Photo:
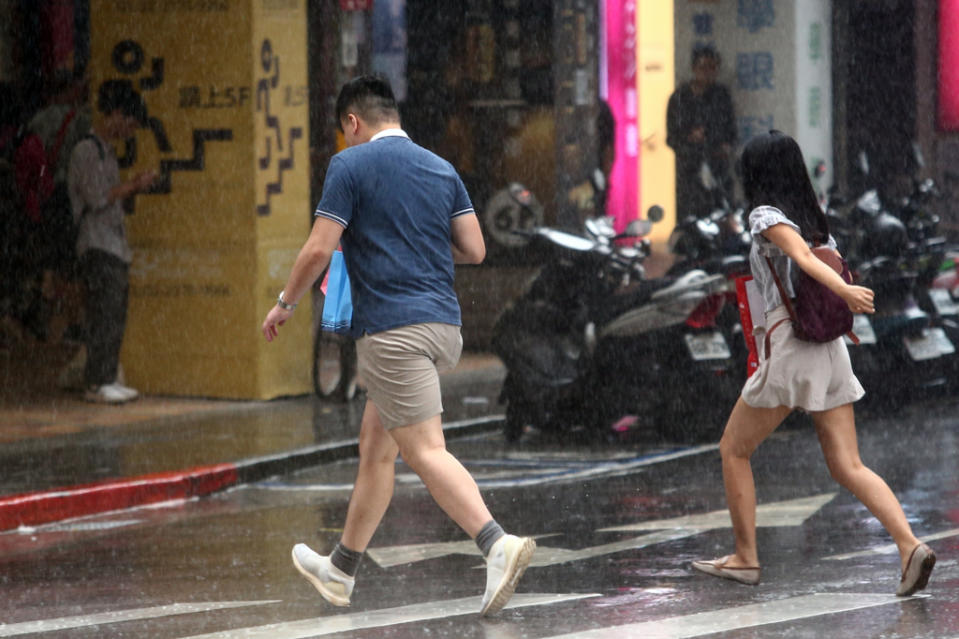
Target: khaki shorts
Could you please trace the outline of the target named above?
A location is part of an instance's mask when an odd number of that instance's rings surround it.
[[[463,350],[460,327],[442,323],[425,323],[406,326],[363,336],[356,342],[359,372],[367,387],[367,396],[377,409],[384,427],[388,429],[420,423],[443,412],[438,373],[455,367]]]
[[[748,379],[742,390],[742,398],[749,406],[770,408],[782,406],[809,411],[824,411],[859,400],[864,394],[864,390],[852,369],[847,347],[842,336],[828,343],[817,343],[800,340],[795,336],[786,306],[780,306],[766,313],[766,326],[772,326],[781,320],[786,320],[770,333],[770,353],[765,353],[765,334],[763,330],[756,331],[756,341],[760,354],[759,368]]]

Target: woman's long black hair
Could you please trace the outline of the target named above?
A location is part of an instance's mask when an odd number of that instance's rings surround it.
[[[770,205],[778,208],[799,227],[803,238],[817,244],[825,243],[828,239],[829,231],[827,219],[819,204],[805,165],[800,147],[794,139],[779,131],[773,130],[766,134],[761,134],[751,139],[746,145],[741,156],[740,163],[744,192],[750,210],[763,205]]]

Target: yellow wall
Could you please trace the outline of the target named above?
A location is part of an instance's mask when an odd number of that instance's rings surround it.
[[[641,209],[644,213],[650,206],[657,204],[663,207],[666,217],[661,223],[655,225],[651,237],[654,242],[666,241],[675,223],[675,163],[673,151],[666,145],[666,112],[668,100],[674,88],[673,0],[642,0],[637,4],[638,64],[639,121],[641,150],[640,165],[640,185]]]
[[[91,96],[106,79],[128,79],[141,92],[156,129],[165,135],[168,145],[151,129],[141,129],[136,135],[136,163],[123,174],[166,167],[168,189],[136,197],[134,214],[126,219],[133,254],[129,316],[122,360],[129,383],[147,393],[242,398],[264,398],[309,391],[311,322],[309,303],[302,306],[278,342],[267,345],[258,330],[262,318],[275,301],[293,258],[308,233],[310,220],[306,78],[306,0],[217,0],[202,2],[126,2],[91,0]],[[272,197],[267,215],[267,184],[281,181],[281,193]],[[277,123],[268,127],[266,102]],[[301,130],[290,154],[292,129]],[[280,169],[281,160],[292,162],[288,170]],[[273,53],[263,50],[268,39]]]

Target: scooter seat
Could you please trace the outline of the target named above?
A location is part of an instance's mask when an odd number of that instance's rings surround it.
[[[667,298],[676,297],[693,290],[711,293],[716,285],[721,284],[725,279],[723,275],[719,274],[710,275],[700,269],[695,269],[683,275],[670,285],[655,292],[650,298],[654,301],[660,301]]]

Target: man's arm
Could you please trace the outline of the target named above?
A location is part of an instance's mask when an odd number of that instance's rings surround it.
[[[304,296],[327,267],[334,251],[339,244],[343,229],[341,225],[325,217],[316,217],[310,235],[297,257],[283,291],[283,299],[286,304],[295,305]],[[282,308],[277,304],[270,310],[263,323],[261,329],[268,342],[278,335],[278,329],[292,314],[294,310]]]
[[[734,106],[730,92],[726,87],[722,86],[720,102],[721,106],[721,115],[720,142],[731,146],[735,144],[738,136],[737,125]]]
[[[478,264],[482,262],[486,254],[485,244],[477,216],[473,213],[466,213],[453,218],[451,222],[451,239],[454,262],[458,264]]]
[[[158,176],[155,171],[145,171],[139,173],[132,179],[115,186],[110,190],[107,199],[109,205],[119,200],[124,200],[140,192],[147,190],[154,182]]]
[[[680,99],[680,93],[681,87],[678,87],[669,98],[667,105],[666,127],[667,133],[666,144],[676,152],[685,142],[686,135],[684,135]]]

